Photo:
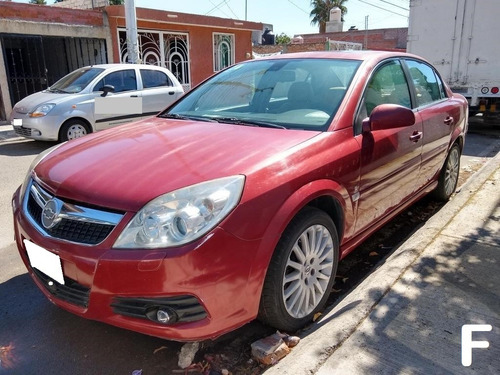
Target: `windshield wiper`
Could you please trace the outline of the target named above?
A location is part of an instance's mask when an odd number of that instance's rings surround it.
[[[243,120],[238,118],[232,117],[213,117],[212,119],[220,123],[225,123],[238,125],[249,126],[265,127],[269,128],[288,129],[284,126],[268,122],[253,120]]]
[[[208,118],[200,116],[189,116],[177,114],[163,113],[165,114],[161,114],[157,117],[164,118],[166,118],[182,120],[192,120],[208,122],[216,122],[216,121],[210,118]]]
[[[55,88],[49,88],[48,91],[51,92],[58,93],[62,93],[66,94],[70,93],[70,92]]]

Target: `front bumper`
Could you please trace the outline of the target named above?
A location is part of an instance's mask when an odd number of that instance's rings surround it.
[[[60,123],[60,119],[48,115],[42,117],[32,118],[25,114],[19,113],[14,110],[11,115],[10,122],[13,127],[16,134],[23,137],[37,140],[50,141],[57,141]]]
[[[256,251],[260,245],[259,241],[244,241],[218,227],[198,242],[173,249],[143,250],[114,250],[112,244],[131,216],[127,215],[106,240],[95,246],[74,244],[45,236],[33,227],[19,203],[19,188],[13,198],[15,237],[19,252],[32,278],[47,298],[55,304],[77,315],[153,336],[182,341],[200,340],[214,338],[241,326],[256,317],[260,298],[260,290],[265,272],[257,272],[258,277],[251,277]],[[38,270],[31,267],[24,240],[37,244],[60,258],[65,281],[63,286]],[[153,317],[158,305],[175,314],[174,323],[164,324],[151,320],[148,314]]]

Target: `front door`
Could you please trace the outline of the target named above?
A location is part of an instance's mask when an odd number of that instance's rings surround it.
[[[102,130],[114,126],[138,120],[142,118],[142,102],[141,93],[138,89],[136,69],[128,69],[111,72],[103,77],[94,87],[93,91],[101,93],[103,86],[108,85],[113,86],[114,91],[103,98],[96,94],[96,100],[100,102],[94,108],[96,130]]]
[[[360,134],[362,146],[361,155],[361,173],[359,189],[360,194],[356,227],[356,232],[363,230],[371,223],[381,219],[400,205],[412,193],[416,190],[420,171],[422,143],[422,125],[419,115],[416,113],[416,123],[412,126],[383,130],[379,130]],[[392,60],[377,69],[371,78],[365,90],[360,112],[357,118],[357,124],[370,114],[376,106],[386,103],[397,104],[411,108],[411,103],[409,89],[402,66],[398,60]]]

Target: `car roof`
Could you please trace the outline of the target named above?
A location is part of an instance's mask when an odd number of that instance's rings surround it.
[[[114,69],[112,70],[124,69],[134,67],[138,67],[144,69],[166,70],[166,68],[160,67],[155,65],[141,64],[118,63],[117,63],[112,63],[108,64],[97,64],[89,66],[83,67],[86,68],[91,68]]]
[[[341,59],[365,61],[379,61],[387,58],[404,57],[416,58],[418,59],[425,60],[424,59],[416,55],[403,52],[375,51],[369,50],[353,51],[318,51],[306,52],[290,53],[278,55],[268,56],[259,59],[257,60],[288,59]]]

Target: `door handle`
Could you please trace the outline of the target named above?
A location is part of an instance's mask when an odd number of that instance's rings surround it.
[[[423,133],[421,132],[419,132],[415,131],[409,138],[411,141],[416,143],[417,142],[422,138]]]
[[[135,98],[139,96],[137,95],[130,95],[130,97],[134,97]]]
[[[175,91],[171,91],[170,90],[169,95],[174,95],[175,93]]]
[[[448,125],[452,125],[454,122],[454,118],[450,116],[448,116],[444,121],[445,124]]]

